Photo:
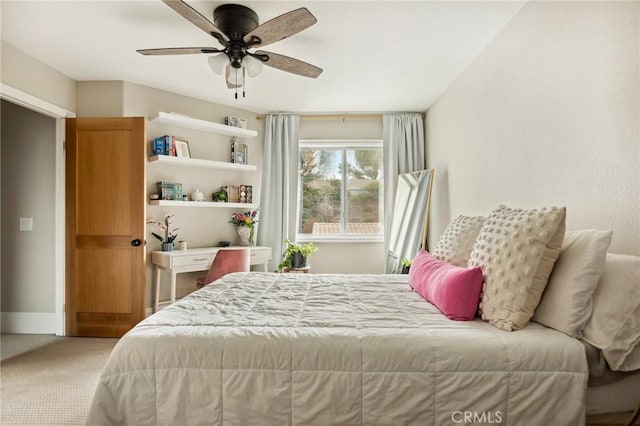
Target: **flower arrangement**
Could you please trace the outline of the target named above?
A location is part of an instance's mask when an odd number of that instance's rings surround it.
[[[254,228],[254,226],[258,221],[256,218],[258,213],[257,209],[252,211],[248,211],[243,213],[234,213],[230,222],[234,224],[237,227],[243,227]]]
[[[150,219],[147,223],[154,224],[163,231],[163,236],[152,231],[152,235],[159,240],[162,244],[172,244],[178,235],[174,232],[180,228],[171,229],[173,225],[172,218],[175,215],[165,214],[163,222],[158,222]]]

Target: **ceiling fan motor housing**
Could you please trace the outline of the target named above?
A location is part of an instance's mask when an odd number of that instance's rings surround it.
[[[258,15],[252,10],[242,5],[230,4],[226,4],[218,7],[214,10],[214,24],[227,35],[231,41],[243,41],[243,37],[254,29],[258,27],[259,23]]]

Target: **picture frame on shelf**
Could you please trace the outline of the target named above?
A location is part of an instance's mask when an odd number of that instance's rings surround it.
[[[248,149],[247,144],[241,143],[237,141],[237,138],[232,138],[231,149],[231,163],[241,164],[245,165],[248,164]]]
[[[191,158],[190,150],[189,145],[187,141],[175,139],[176,156],[178,157],[187,158]]]

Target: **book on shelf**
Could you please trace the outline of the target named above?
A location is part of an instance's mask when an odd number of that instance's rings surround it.
[[[231,162],[238,164],[248,164],[248,148],[247,144],[238,142],[238,138],[234,137],[231,143]]]
[[[175,136],[171,135],[162,135],[164,136],[154,138],[152,145],[152,152],[154,156],[161,155],[176,156],[176,151]]]

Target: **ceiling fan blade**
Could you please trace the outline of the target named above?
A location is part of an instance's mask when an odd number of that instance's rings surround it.
[[[165,48],[143,49],[135,50],[139,53],[145,55],[178,55],[185,54],[218,53],[223,51],[217,48],[205,47],[186,47],[184,48]]]
[[[215,32],[220,35],[224,41],[229,41],[229,38],[208,19],[183,1],[179,0],[161,0],[166,4],[186,19],[210,35]]]
[[[244,41],[247,43],[251,41],[252,36],[260,37],[261,41],[260,46],[265,46],[288,37],[305,29],[316,23],[317,19],[307,9],[303,7],[281,15],[266,22],[256,28],[244,37]]]
[[[311,78],[317,78],[323,71],[322,69],[311,64],[287,56],[265,51],[256,51],[256,55],[266,55],[270,58],[263,64],[271,67],[299,75]]]

